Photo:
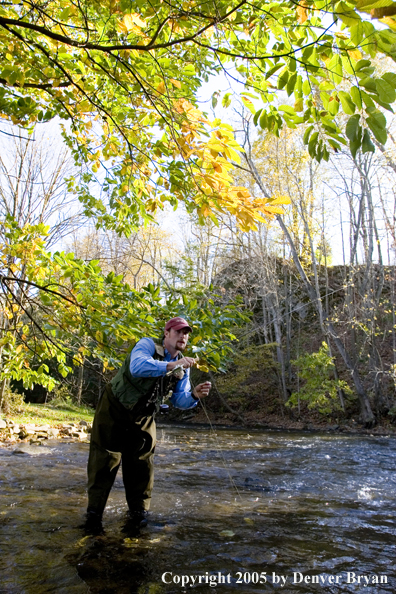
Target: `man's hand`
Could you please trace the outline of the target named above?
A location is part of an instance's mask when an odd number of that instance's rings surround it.
[[[201,399],[207,396],[208,396],[209,392],[211,388],[211,382],[207,381],[196,386],[194,390],[193,389],[193,394],[196,398]]]
[[[175,361],[171,361],[167,363],[167,371],[171,371],[172,370],[176,367],[181,366],[185,369],[192,367],[196,362],[196,359],[195,359],[191,357],[184,357]]]

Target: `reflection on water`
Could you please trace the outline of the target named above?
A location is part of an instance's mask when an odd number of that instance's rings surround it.
[[[396,526],[395,522],[396,462],[396,439],[374,438],[217,430],[217,438],[205,429],[172,427],[160,429],[156,458],[156,481],[150,525],[136,538],[126,538],[122,531],[126,507],[120,474],[104,516],[105,536],[85,536],[80,527],[85,509],[85,470],[88,448],[87,444],[50,442],[43,446],[14,446],[10,449],[0,448],[1,483],[0,530],[0,594],[76,593],[127,594],[163,594],[192,592],[286,592],[290,593],[341,592],[396,592]]]

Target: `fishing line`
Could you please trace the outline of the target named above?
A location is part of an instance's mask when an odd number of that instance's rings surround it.
[[[242,497],[238,488],[230,472],[229,467],[230,466],[227,462],[219,443],[216,432],[210,419],[208,412],[202,398],[197,397],[201,405],[209,424],[211,432],[215,440],[215,447],[216,451],[219,455],[222,461],[224,470],[226,471],[230,481],[231,485],[234,489],[237,494],[242,503]],[[190,382],[193,391],[196,387],[191,378],[191,373],[190,376]],[[215,384],[215,382],[212,383]]]

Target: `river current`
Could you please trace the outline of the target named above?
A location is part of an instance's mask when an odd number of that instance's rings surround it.
[[[240,593],[267,592],[306,593],[325,592],[395,593],[396,586],[396,440],[392,438],[273,432],[253,432],[185,427],[159,427],[158,432],[155,484],[150,522],[138,537],[128,537],[122,532],[126,507],[120,472],[104,515],[105,535],[85,536],[81,526],[86,504],[86,467],[88,444],[49,441],[42,445],[19,444],[0,448],[0,594],[162,594],[196,592]]]

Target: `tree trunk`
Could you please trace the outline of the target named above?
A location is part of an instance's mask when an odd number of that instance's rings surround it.
[[[78,374],[77,387],[77,402],[78,406],[81,406],[82,398],[83,387],[84,371],[84,360],[83,362],[79,368]]]
[[[353,380],[360,404],[360,408],[361,420],[365,427],[369,428],[375,426],[375,418],[371,408],[370,402],[362,384],[360,377],[356,368],[353,364],[347,352],[332,323],[331,322],[327,322],[330,335],[334,342],[339,352],[342,357],[347,368],[351,372],[351,376]]]
[[[324,314],[321,298],[318,287],[317,274],[315,268],[315,285],[314,287],[306,274],[298,256],[297,250],[294,242],[281,216],[279,214],[275,216],[285,236],[291,251],[294,263],[300,275],[307,293],[318,313],[322,331],[325,336],[330,335],[347,368],[350,372],[358,396],[360,407],[360,414],[361,422],[367,427],[371,427],[375,425],[375,418],[371,408],[370,402],[360,378],[357,368],[353,365],[347,352],[338,334],[333,325]],[[245,158],[249,166],[252,175],[264,196],[270,197],[263,184],[260,176],[251,158],[245,153]],[[360,226],[358,223],[355,233],[354,242],[352,250],[355,256],[357,247],[357,242]],[[359,218],[360,223],[362,216],[362,205],[360,205]],[[312,258],[314,258],[314,252],[312,252]],[[353,262],[353,258],[351,258],[351,263]]]

